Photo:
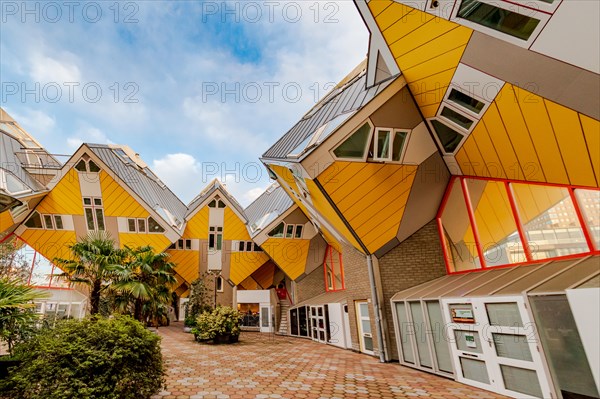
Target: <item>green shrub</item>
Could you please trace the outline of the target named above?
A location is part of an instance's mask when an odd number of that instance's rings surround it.
[[[241,325],[242,315],[237,311],[230,307],[223,307],[219,306],[211,312],[204,312],[196,319],[196,327],[191,330],[198,340],[206,340],[215,339],[222,336],[230,336],[237,337],[241,332],[240,323]]]
[[[114,319],[99,319],[70,320],[58,322],[54,329],[45,329],[30,340],[16,347],[15,351],[23,363],[19,368],[13,370],[8,380],[0,388],[8,391],[11,397],[27,399],[96,399],[146,399],[159,392],[164,380],[163,364],[160,349],[160,337],[145,329],[142,324],[128,317],[119,317]]]

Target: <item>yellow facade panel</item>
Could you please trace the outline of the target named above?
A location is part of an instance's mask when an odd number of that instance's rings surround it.
[[[190,283],[199,277],[200,257],[200,252],[191,250],[168,250],[167,252],[170,256],[168,260],[176,265],[175,270],[186,282]]]
[[[487,171],[492,178],[507,178],[495,148],[490,138],[484,123],[480,122],[476,126],[467,141],[467,142],[474,139],[485,161]]]
[[[401,175],[395,180],[401,179],[402,171],[402,166],[398,165],[386,165],[373,163],[351,178],[345,181],[342,189],[337,190],[334,194],[328,192],[330,196],[342,213],[348,218],[346,213],[351,206],[367,195],[373,190],[379,187],[396,174]]]
[[[600,122],[584,115],[579,114],[590,157],[595,173],[596,180],[600,185]]]
[[[480,151],[475,141],[474,137],[470,136],[465,142],[461,150],[464,150],[468,156],[469,164],[465,165],[461,164],[461,168],[464,175],[472,175],[482,177],[490,177],[485,160]]]
[[[411,13],[416,13],[417,11],[412,8],[400,3],[394,2],[381,13],[375,18],[377,23],[379,27],[382,32],[384,31],[395,23],[400,19],[400,23],[407,21],[406,14]]]
[[[462,174],[467,175],[471,172],[472,168],[470,159],[469,158],[466,150],[464,146],[460,148],[460,150],[455,154],[454,158],[455,160],[458,164]]]
[[[72,259],[71,252],[68,246],[75,244],[77,239],[74,231],[69,231],[44,230],[38,229],[28,229],[23,232],[19,238],[28,244],[32,248],[51,262],[53,262],[55,258]]]
[[[406,35],[434,18],[432,15],[420,12],[416,10],[406,7],[403,11],[407,12],[403,15],[395,15],[396,21],[388,28],[382,32],[387,43],[393,43],[401,39]],[[386,11],[385,16],[392,15]]]
[[[425,62],[423,62],[412,67],[402,70],[403,74],[408,81],[413,82],[420,80],[429,76],[435,75],[441,71],[453,68],[456,68],[467,45],[463,45],[440,55]]]
[[[239,284],[257,270],[269,260],[269,256],[264,252],[235,252],[231,254],[230,269],[230,280],[235,284]]]
[[[326,228],[322,227],[321,228],[321,232],[324,238],[328,245],[332,246],[335,250],[341,253],[343,250],[341,245],[337,240],[332,233],[329,232]]]
[[[518,103],[512,84],[505,84],[495,101],[505,127],[524,174],[525,179],[529,181],[534,181],[545,182],[546,180],[541,166],[520,109]]]
[[[436,91],[435,94],[437,97],[441,88],[447,87],[451,81],[454,74],[456,67],[451,69],[442,71],[434,75],[424,78],[420,80],[409,83],[409,87],[414,95],[417,96],[422,93],[426,93]]]
[[[370,164],[359,162],[352,162],[336,161],[329,166],[324,172],[319,175],[319,180],[330,195],[334,194],[340,189],[345,188],[345,183],[354,177],[358,173],[359,173],[368,166],[374,164]]]
[[[394,4],[394,0],[373,0],[368,3],[369,9],[370,9],[372,14],[376,17],[377,16],[387,8],[391,5]]]
[[[377,251],[390,241],[396,237],[398,230],[405,209],[404,207],[397,211],[386,225],[382,225],[380,230],[379,228],[365,235],[363,240],[368,250],[372,253]]]
[[[451,30],[457,28],[459,25],[437,17],[435,17],[415,30],[408,32],[405,36],[394,42],[388,42],[389,46],[394,58],[398,58],[420,46],[430,42],[445,34]]]
[[[100,171],[100,184],[102,192],[104,212],[106,216],[113,217],[125,217],[146,218],[150,215],[146,209],[134,199],[132,195],[130,194],[109,175],[105,171]]]
[[[472,34],[472,30],[464,27],[457,27],[440,36],[433,41],[426,43],[410,52],[401,56],[396,59],[399,67],[403,72],[408,69],[424,62],[428,61],[454,49],[466,46]],[[439,67],[439,71],[457,66],[458,62],[450,65],[449,61]],[[407,81],[412,81],[407,76]]]
[[[303,240],[279,238],[269,238],[262,246],[263,250],[273,259],[282,271],[290,278],[294,281],[304,273],[309,252],[310,240]]]
[[[296,194],[301,195],[300,190],[299,190],[291,170],[283,166],[279,165],[269,165],[269,166],[277,176],[284,180],[289,186]]]
[[[585,186],[598,187],[593,168],[590,159],[588,149],[577,112],[548,100],[544,100],[554,131],[571,184]],[[590,148],[591,151],[595,150]]]
[[[83,206],[78,174],[76,170],[70,169],[61,179],[58,183],[39,204],[36,209],[39,213],[58,214],[83,215]]]
[[[531,138],[544,172],[547,182],[562,184],[569,184],[569,180],[560,153],[549,117],[544,104],[543,98],[513,85],[514,92],[520,108],[529,131]]]
[[[223,238],[225,240],[250,240],[250,236],[244,223],[238,216],[237,214],[228,207],[224,208],[224,215]]]
[[[184,236],[189,238],[208,239],[209,225],[208,227],[209,216],[209,207],[204,207],[197,212],[187,223],[185,231]]]
[[[448,88],[448,86],[440,86],[430,91],[419,93],[414,96],[415,101],[425,116],[424,109],[431,108],[432,113],[429,113],[430,117],[435,116],[440,103],[441,103]]]
[[[489,107],[482,119],[489,134],[489,136],[495,148],[507,178],[514,180],[523,180],[523,173],[517,157],[513,149],[512,144],[505,129],[501,118],[495,103],[493,102]]]
[[[238,284],[245,290],[255,290],[259,289],[257,282],[250,276],[247,277],[247,278],[240,283]]]
[[[165,235],[161,234],[150,234],[128,233],[119,233],[119,240],[121,247],[127,246],[130,247],[134,247],[151,246],[155,252],[162,252],[166,250],[171,244],[169,240]]]
[[[13,226],[14,222],[11,215],[9,211],[5,211],[1,213],[0,214],[0,234],[7,230]]]

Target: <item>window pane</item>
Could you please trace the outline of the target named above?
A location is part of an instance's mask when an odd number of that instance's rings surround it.
[[[485,305],[490,325],[494,326],[515,327],[523,327],[523,324],[517,303],[511,302],[513,303],[488,303]]]
[[[53,226],[52,219],[51,215],[43,215],[45,227],[47,229],[53,229]]]
[[[284,223],[282,222],[269,233],[268,235],[272,237],[283,237],[284,235]]]
[[[366,123],[334,150],[335,156],[341,158],[350,158],[361,159],[364,157],[369,138],[370,138],[371,129],[370,124]]]
[[[262,251],[261,247],[257,244],[255,242],[254,247],[254,251],[257,252],[262,252]]]
[[[11,173],[4,171],[4,175],[6,180],[6,188],[9,193],[17,193],[30,190],[23,182]]]
[[[217,234],[217,238],[216,247],[217,250],[221,250],[222,248],[222,234]]]
[[[422,307],[420,302],[410,302],[410,309],[416,332],[415,336],[416,346],[419,358],[420,365],[424,367],[431,368],[432,366],[429,345],[427,341],[427,336],[425,332],[427,330],[423,314]]]
[[[209,249],[214,249],[215,247],[215,235],[216,234],[212,233],[210,234],[209,235]]]
[[[448,98],[449,101],[453,102],[474,113],[479,114],[486,104],[477,100],[455,89],[452,89]]]
[[[398,162],[401,160],[402,151],[404,146],[405,141],[408,133],[406,132],[396,132],[394,137],[393,144],[392,160]]]
[[[479,333],[475,331],[455,330],[454,332],[454,336],[457,349],[461,351],[471,352],[478,353],[482,353],[482,348]]]
[[[449,190],[451,190],[441,218],[443,227],[445,234],[450,266],[453,271],[457,271],[470,270],[480,268],[476,245],[467,211],[461,186],[460,180],[456,179]]]
[[[464,378],[484,383],[489,385],[489,378],[485,362],[478,360],[460,357],[460,363],[462,371]]]
[[[144,219],[138,219],[138,231],[141,232],[146,232],[146,220]]]
[[[239,246],[238,248],[239,252],[244,252],[245,248],[245,245],[243,241],[241,241],[239,242]]]
[[[177,248],[179,249],[183,249],[184,245],[184,241],[183,239],[179,239],[177,243]]]
[[[442,123],[437,120],[432,120],[431,123],[438,138],[445,152],[450,153],[454,152],[464,136],[460,134],[446,125]]]
[[[216,206],[216,200],[214,200],[210,202],[208,206],[211,208],[215,208]]]
[[[90,160],[89,163],[89,171],[92,172],[99,172],[100,170],[100,169],[94,162]]]
[[[86,164],[84,160],[81,160],[76,164],[75,169],[82,172],[86,172],[87,171]]]
[[[102,200],[99,198],[94,198],[94,205],[97,206],[102,206]]]
[[[463,0],[458,13],[458,18],[463,18],[475,23],[524,40],[528,40],[540,21],[534,18],[523,15],[474,0]]]
[[[286,232],[286,238],[291,238],[293,237],[294,229],[294,225],[287,225]]]
[[[148,220],[148,231],[152,233],[161,233],[165,231],[152,217],[149,217]]]
[[[84,205],[90,205],[92,204],[91,199],[92,198],[83,198]]]
[[[533,361],[532,358],[527,337],[523,335],[517,335],[496,333],[492,333],[494,345],[498,356],[508,358],[527,361]]]
[[[218,208],[225,208],[226,206],[224,202],[219,200],[218,203]]]
[[[451,109],[447,107],[444,107],[441,113],[441,115],[456,124],[468,130],[471,126],[473,124],[473,120],[470,119]]]
[[[302,238],[302,234],[303,226],[301,225],[297,225],[296,227],[295,234],[295,238],[299,239]]]
[[[134,219],[128,219],[128,228],[129,232],[136,232],[136,220]]]
[[[54,218],[55,223],[55,227],[57,230],[61,230],[64,228],[62,218],[60,215],[55,215]]]
[[[600,248],[600,191],[594,190],[576,189],[575,192],[579,205],[581,211],[597,248]]]
[[[589,252],[587,244],[568,190],[562,187],[521,184],[511,184],[520,216],[531,250],[534,259],[545,259],[560,256]]]
[[[249,241],[247,242],[246,243],[246,250],[247,252],[251,252],[252,250],[253,242]]]
[[[41,216],[38,212],[34,212],[24,225],[30,228],[37,228],[39,229],[43,227],[42,224]]]
[[[85,213],[88,230],[95,230],[94,216],[91,208],[85,208]]]
[[[104,220],[103,213],[102,209],[95,209],[96,217],[98,228],[98,230],[105,230]]]
[[[445,326],[439,301],[429,301],[426,303],[429,317],[430,326],[432,333],[432,339],[434,346],[434,350],[438,365],[439,370],[451,373],[453,372],[453,367],[448,343],[446,339]]]
[[[186,241],[185,239],[185,247],[187,250],[191,250],[192,247],[191,240],[187,239]]]
[[[377,132],[377,150],[376,159],[389,159],[391,132],[386,130],[382,130]]]
[[[525,262],[526,258],[507,193],[503,182],[468,179],[467,183],[482,247],[487,266],[494,266]]]
[[[522,393],[533,396],[533,397],[542,398],[543,396],[536,371],[501,364],[500,366],[505,388],[513,391]]]

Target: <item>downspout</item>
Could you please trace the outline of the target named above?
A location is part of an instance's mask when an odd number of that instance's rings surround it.
[[[378,295],[374,270],[373,266],[372,255],[359,237],[345,218],[342,213],[330,197],[317,178],[314,178],[313,181],[331,206],[358,243],[359,243],[366,256],[368,272],[374,311],[375,313],[375,323],[378,345],[380,362],[382,363],[386,362],[387,345],[383,336],[383,320]]]

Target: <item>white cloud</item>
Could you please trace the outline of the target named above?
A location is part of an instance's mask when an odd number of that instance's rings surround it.
[[[11,116],[33,136],[40,139],[51,134],[56,125],[56,120],[51,116],[42,111],[29,108],[21,108],[18,114],[8,110],[8,111]]]
[[[244,193],[242,197],[244,202],[249,204],[255,200],[264,192],[266,188],[262,187],[257,187],[249,190]]]
[[[67,145],[71,150],[75,150],[83,143],[106,144],[114,144],[100,129],[93,127],[88,126],[80,129],[72,136],[67,139]]]
[[[31,56],[30,65],[30,74],[33,80],[42,84],[50,82],[55,82],[61,85],[66,82],[72,82],[81,83],[81,73],[79,68],[75,63],[74,56],[69,53],[64,53],[62,57],[66,59],[61,60],[40,54],[41,53],[35,53]]]

